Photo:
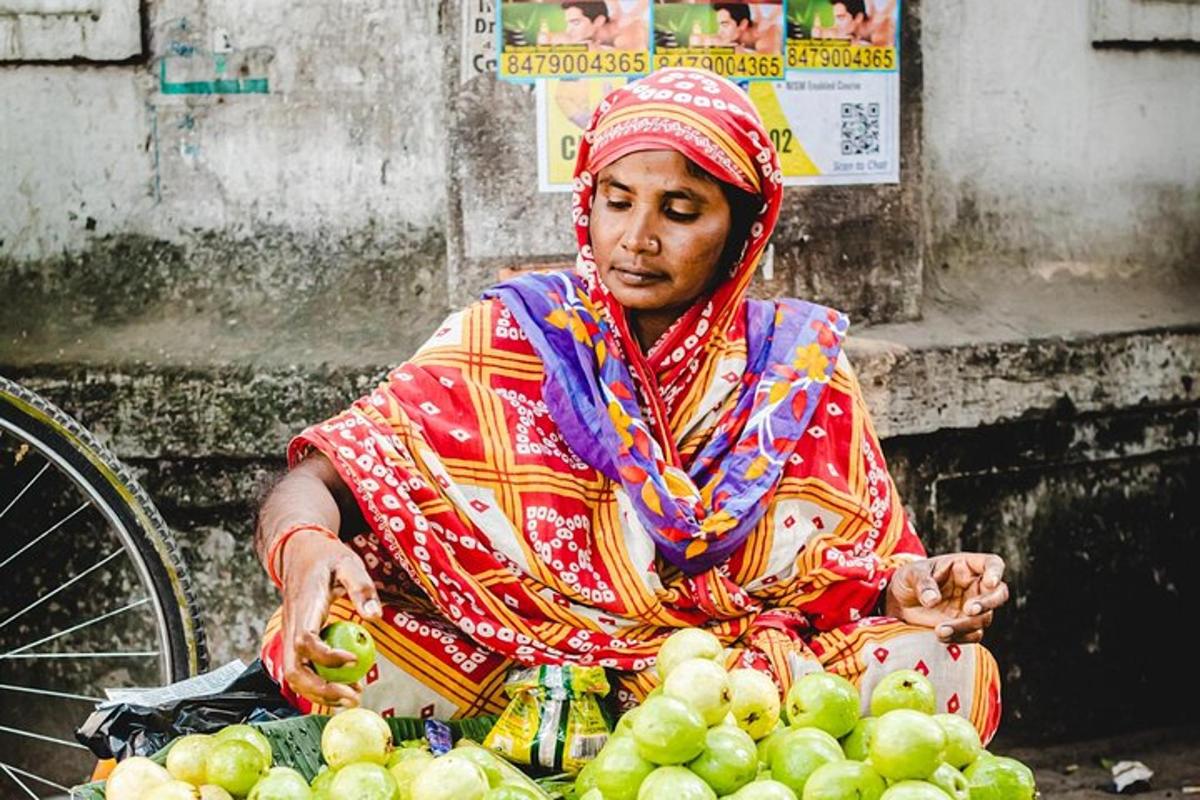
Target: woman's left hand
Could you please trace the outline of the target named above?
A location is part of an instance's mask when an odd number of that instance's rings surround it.
[[[1003,580],[1005,563],[998,555],[985,553],[950,553],[909,563],[897,568],[888,587],[886,606],[887,615],[911,624],[934,628],[939,639],[945,642],[970,643],[982,641],[985,627],[991,624],[995,610],[1006,602],[1009,595],[1007,586]]]

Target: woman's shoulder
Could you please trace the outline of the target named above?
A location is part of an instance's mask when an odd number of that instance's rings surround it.
[[[781,323],[786,323],[795,328],[803,336],[816,334],[826,342],[833,336],[840,342],[844,338],[850,323],[848,315],[836,308],[796,297],[780,297],[767,300],[749,300],[747,322],[751,327],[763,325],[765,321],[770,320],[769,328],[773,329]]]
[[[450,313],[433,331],[423,344],[416,351],[414,359],[433,350],[449,348],[460,348],[472,341],[471,331],[491,326],[503,307],[498,301],[492,298],[486,298],[475,301],[468,305]]]
[[[846,320],[848,325],[848,315],[836,308],[803,298],[793,297],[779,297],[767,302],[771,303],[778,309],[784,309],[785,313],[804,314],[813,317],[823,317],[832,322],[842,319]]]

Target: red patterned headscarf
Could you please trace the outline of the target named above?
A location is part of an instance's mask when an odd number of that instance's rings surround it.
[[[731,82],[710,71],[698,69],[663,69],[614,91],[600,103],[583,138],[576,164],[572,212],[579,246],[576,270],[586,283],[593,302],[604,309],[617,334],[616,345],[643,387],[659,386],[660,391],[647,391],[644,400],[656,421],[668,418],[661,400],[671,384],[684,384],[693,376],[714,333],[726,329],[741,309],[751,280],[775,226],[781,206],[783,187],[778,155],[759,116],[746,94]],[[763,199],[742,252],[729,277],[709,295],[702,296],[644,356],[634,343],[624,310],[600,280],[590,240],[589,223],[598,172],[630,152],[675,149],[716,179]],[[656,430],[667,449],[673,449],[670,434]]]

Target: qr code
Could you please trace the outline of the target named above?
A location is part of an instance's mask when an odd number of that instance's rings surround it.
[[[844,156],[875,154],[880,153],[880,103],[841,103],[841,151]]]

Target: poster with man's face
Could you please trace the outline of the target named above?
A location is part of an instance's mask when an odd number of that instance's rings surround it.
[[[513,80],[640,75],[650,71],[650,0],[500,0],[498,6],[499,22],[498,27],[499,73],[502,78]]]
[[[784,27],[783,0],[764,0],[760,2],[694,2],[690,0],[655,0],[653,12],[654,30],[654,68],[676,66],[705,68],[734,79],[757,80],[777,80],[783,77]]]
[[[897,60],[900,0],[789,0],[787,11],[787,69],[877,71],[894,71],[899,68]]]

